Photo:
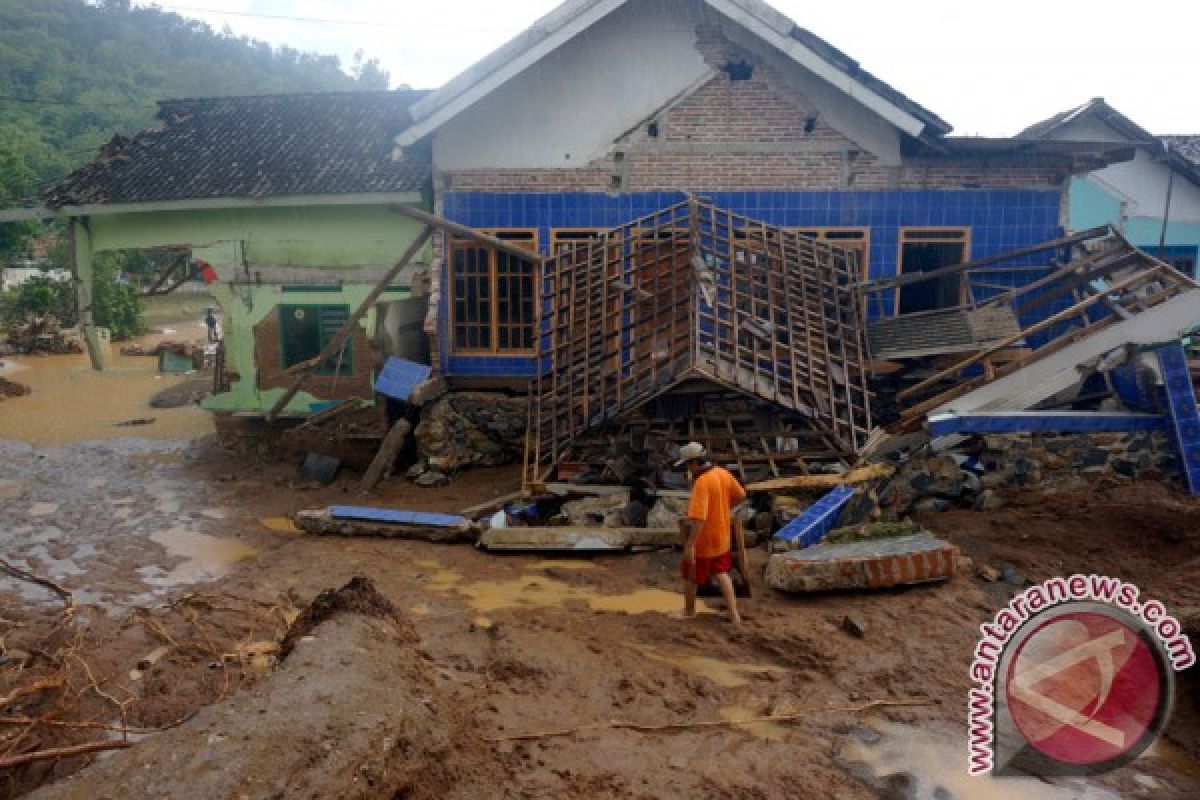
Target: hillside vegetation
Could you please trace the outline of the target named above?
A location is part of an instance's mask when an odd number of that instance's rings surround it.
[[[374,61],[356,64],[345,72],[337,57],[301,52],[214,30],[205,24],[157,9],[131,8],[129,0],[0,0],[0,207],[32,204],[38,190],[92,157],[96,148],[116,132],[130,134],[154,124],[155,100],[173,97],[252,94],[313,90],[381,89],[387,87],[388,77]],[[29,225],[0,225],[0,265],[31,229]]]

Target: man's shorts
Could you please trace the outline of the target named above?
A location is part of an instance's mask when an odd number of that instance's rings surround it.
[[[715,573],[728,573],[732,568],[732,555],[730,551],[714,557],[697,557],[694,562],[684,560],[681,565],[681,574],[684,579],[698,585],[702,585],[708,582],[710,576]]]

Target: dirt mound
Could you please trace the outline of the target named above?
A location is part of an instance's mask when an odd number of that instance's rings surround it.
[[[319,625],[340,613],[350,613],[394,621],[398,628],[397,637],[410,644],[418,641],[417,634],[410,624],[402,619],[394,605],[377,590],[370,578],[358,574],[340,588],[323,590],[317,595],[291,625],[280,645],[280,660],[286,659],[300,639],[310,634]]]
[[[459,778],[455,768],[456,718],[435,686],[432,672],[424,656],[412,645],[412,629],[396,619],[390,605],[365,580],[329,593],[305,615],[313,620],[330,613],[336,615],[311,629],[311,638],[295,641],[293,656],[256,687],[238,694],[234,700],[207,708],[183,726],[144,740],[66,780],[33,794],[36,798],[211,797],[364,798],[428,798],[444,796]],[[351,609],[370,613],[338,614]]]

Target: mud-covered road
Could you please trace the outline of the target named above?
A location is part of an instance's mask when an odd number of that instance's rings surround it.
[[[255,463],[224,451],[191,417],[155,438],[100,437],[82,429],[56,440],[0,426],[0,552],[14,564],[57,581],[75,597],[74,639],[57,639],[68,678],[49,705],[29,696],[8,706],[0,731],[0,756],[35,748],[131,737],[131,749],[12,769],[0,789],[16,796],[100,760],[105,766],[49,788],[49,796],[135,797],[120,787],[136,769],[164,775],[178,797],[203,797],[205,770],[244,769],[246,781],[226,780],[227,796],[778,798],[928,797],[1035,798],[1194,797],[1200,795],[1196,718],[1182,713],[1171,737],[1131,766],[1089,782],[967,778],[964,732],[968,665],[979,629],[1020,585],[977,578],[978,567],[1011,565],[1022,579],[1036,580],[1075,570],[1126,576],[1171,607],[1200,607],[1198,511],[1155,487],[1128,487],[1101,504],[1074,497],[1014,505],[987,515],[961,511],[928,517],[926,524],[964,549],[961,574],[947,584],[884,592],[790,597],[759,590],[744,608],[747,626],[735,632],[718,612],[679,622],[676,552],[566,560],[489,554],[461,545],[307,537],[293,530],[285,517],[296,509],[361,499],[349,474],[321,491],[292,489],[293,466]],[[272,647],[314,594],[367,574],[415,633],[421,665],[387,670],[389,647],[355,644],[374,629],[356,625],[352,634],[321,628],[281,667],[272,667]],[[0,633],[4,647],[2,694],[38,669],[52,671],[35,650],[61,622],[58,598],[43,587],[0,575]],[[517,488],[516,468],[474,471],[446,488],[423,490],[393,479],[369,502],[450,512]],[[319,719],[303,736],[273,734],[290,716],[262,710],[289,702],[284,686],[308,686],[295,702],[336,705],[336,716],[296,710],[295,725]],[[329,764],[335,751],[342,780],[305,783],[303,769]],[[668,727],[789,713],[793,722]],[[222,764],[220,743],[253,736],[242,757]],[[205,706],[211,710],[165,734],[113,730],[171,725]],[[197,752],[151,747],[154,736],[176,736]],[[104,721],[106,729],[53,726],[51,721]],[[842,630],[846,614],[866,627],[861,639]],[[391,724],[406,743],[379,750]],[[858,710],[876,701],[914,701],[919,704]],[[1169,509],[1149,523],[1137,507]],[[574,732],[530,740],[513,736],[566,730]],[[645,729],[605,727],[612,721],[640,723]],[[1196,703],[1194,681],[1180,701]],[[162,383],[140,376],[146,392]],[[391,696],[395,714],[378,713]]]

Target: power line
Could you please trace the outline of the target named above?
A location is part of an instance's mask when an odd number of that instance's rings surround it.
[[[457,25],[420,25],[386,22],[371,20],[298,16],[237,11],[159,3],[154,3],[143,8],[157,6],[164,10],[213,14],[217,15],[324,24],[373,27],[406,30],[452,30],[489,33],[505,33],[510,34],[518,32],[519,28],[474,28]]]

